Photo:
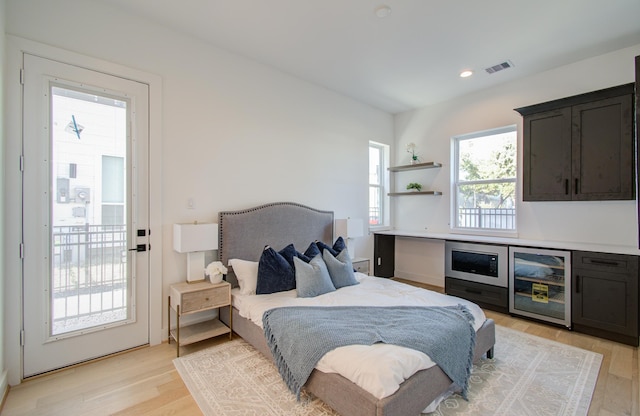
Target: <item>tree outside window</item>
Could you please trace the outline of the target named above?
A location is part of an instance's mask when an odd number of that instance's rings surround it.
[[[455,168],[454,173],[454,228],[505,231],[515,231],[516,221],[515,187],[516,183],[517,135],[515,125],[497,129],[454,137]]]

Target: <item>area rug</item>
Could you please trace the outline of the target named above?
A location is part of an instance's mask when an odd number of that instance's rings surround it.
[[[582,416],[587,414],[602,359],[602,355],[499,326],[496,326],[495,358],[482,360],[474,365],[470,381],[469,402],[455,394],[442,402],[432,415],[437,416],[471,415]],[[205,416],[274,415],[337,416],[334,411],[318,399],[305,393],[300,402],[289,392],[272,362],[240,338],[175,359],[174,363],[183,380]]]

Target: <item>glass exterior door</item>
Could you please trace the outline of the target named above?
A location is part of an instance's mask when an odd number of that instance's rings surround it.
[[[570,252],[552,250],[515,247],[511,246],[509,250],[510,254],[509,272],[510,284],[510,295],[509,300],[511,313],[517,314],[571,327],[571,279]]]
[[[149,343],[149,302],[148,252],[130,251],[148,239],[148,85],[25,54],[24,115],[24,192],[23,201],[24,259],[23,276],[24,298],[24,373],[26,377]]]

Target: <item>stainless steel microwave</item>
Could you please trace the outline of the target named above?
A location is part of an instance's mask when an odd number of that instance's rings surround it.
[[[445,276],[474,282],[503,287],[508,287],[508,247],[500,245],[482,244],[449,241],[445,241]]]

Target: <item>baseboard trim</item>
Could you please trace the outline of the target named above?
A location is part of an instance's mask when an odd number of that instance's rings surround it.
[[[442,278],[430,276],[421,275],[413,273],[408,272],[404,272],[396,269],[395,273],[395,277],[416,282],[439,287],[444,287],[444,281]]]

